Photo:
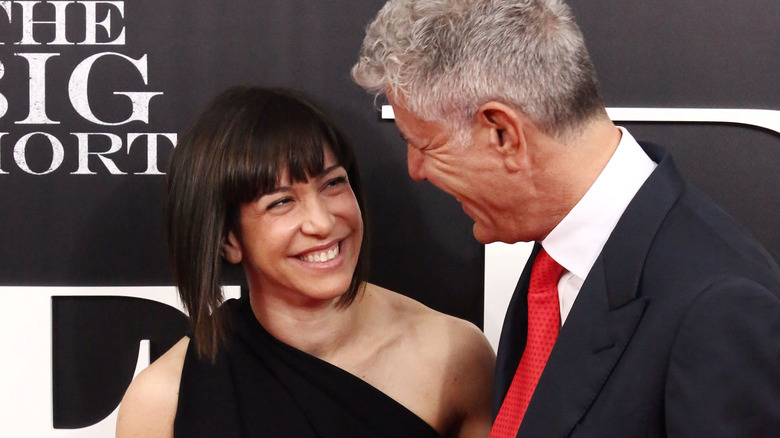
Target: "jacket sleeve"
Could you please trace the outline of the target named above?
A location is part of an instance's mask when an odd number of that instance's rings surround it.
[[[744,278],[728,278],[715,283],[702,292],[689,308],[676,336],[670,355],[665,400],[665,411],[668,437],[776,437],[780,428],[780,298],[762,285]]]

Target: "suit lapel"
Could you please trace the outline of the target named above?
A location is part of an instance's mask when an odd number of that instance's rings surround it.
[[[644,313],[648,300],[637,293],[645,259],[656,233],[667,214],[682,192],[684,185],[668,154],[654,146],[643,145],[644,150],[659,165],[634,198],[622,216],[589,274],[561,331],[528,408],[517,437],[567,437],[590,407],[628,344]]]
[[[541,436],[548,437],[564,437],[568,435],[593,402],[629,341],[644,312],[647,303],[644,298],[635,299],[616,309],[610,307],[606,292],[607,284],[602,261],[595,265],[581,291],[561,331],[532,398],[517,437]]]

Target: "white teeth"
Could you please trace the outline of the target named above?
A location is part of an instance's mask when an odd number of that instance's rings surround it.
[[[336,245],[327,251],[301,256],[300,258],[305,261],[312,263],[317,263],[326,262],[335,258],[339,253],[339,247],[340,246]]]

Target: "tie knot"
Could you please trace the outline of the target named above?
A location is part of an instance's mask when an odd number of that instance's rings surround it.
[[[552,289],[557,293],[557,284],[563,272],[563,267],[559,264],[543,249],[542,249],[535,258],[532,269],[529,287],[529,293],[543,293]]]

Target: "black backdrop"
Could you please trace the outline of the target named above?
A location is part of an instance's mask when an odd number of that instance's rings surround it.
[[[435,308],[482,324],[484,247],[471,238],[471,223],[455,201],[426,183],[412,182],[406,173],[406,150],[391,121],[382,121],[372,99],[350,81],[349,74],[363,36],[363,28],[383,4],[382,0],[271,1],[130,0],[98,3],[95,21],[100,22],[92,42],[86,29],[91,22],[85,6],[78,1],[65,8],[65,43],[57,44],[55,25],[34,24],[32,36],[24,40],[24,12],[20,2],[7,2],[10,18],[0,7],[0,111],[0,162],[0,293],[25,293],[14,286],[139,286],[171,284],[161,225],[161,196],[164,179],[154,168],[164,171],[174,134],[180,132],[203,104],[222,89],[239,83],[296,87],[312,95],[335,117],[355,143],[367,192],[372,244],[371,281],[414,297]],[[571,2],[584,31],[609,107],[780,109],[780,88],[777,84],[780,5],[776,0],[627,2],[616,0],[576,0]],[[54,306],[54,416],[56,428],[87,427],[115,408],[135,364],[105,365],[108,357],[135,355],[132,341],[151,335],[153,358],[185,330],[178,321],[152,331],[164,312],[133,310],[121,299],[94,306],[94,301],[73,308],[67,301]],[[780,133],[770,130],[734,124],[667,123],[626,123],[636,138],[667,145],[685,175],[756,233],[776,258],[780,258],[779,196]],[[148,120],[123,122],[133,113],[128,96],[113,92],[161,92],[149,100]],[[78,65],[99,54],[89,73],[88,98],[78,94]],[[55,2],[34,2],[34,21],[55,21]],[[85,102],[101,123],[88,120],[75,107]],[[86,328],[68,319],[89,319],[106,321]],[[0,399],[9,404],[18,394],[2,392]],[[151,137],[157,140],[157,152],[149,155]],[[152,134],[127,143],[131,134]],[[93,152],[104,152],[115,168]],[[19,140],[33,132],[24,148]],[[118,330],[100,330],[113,322]],[[37,114],[36,123],[21,123]],[[14,331],[11,322],[2,331]]]

